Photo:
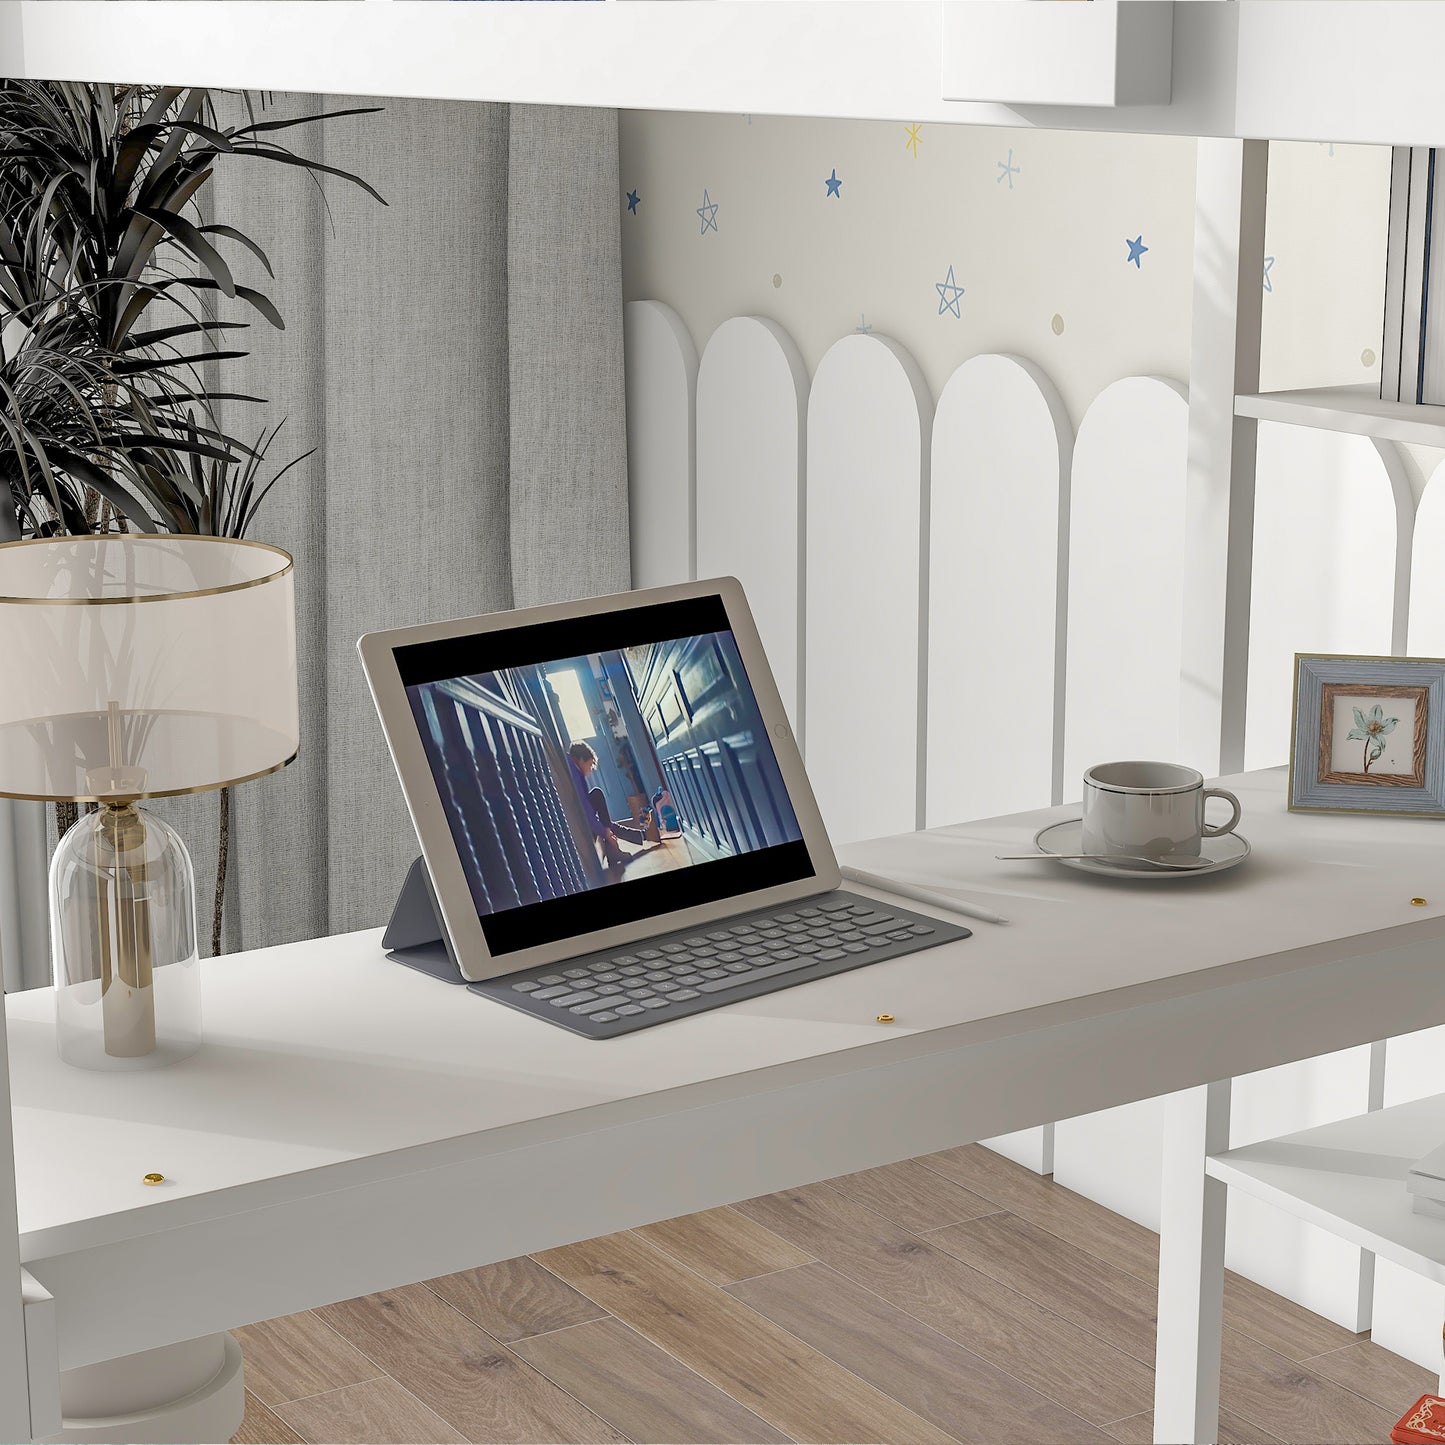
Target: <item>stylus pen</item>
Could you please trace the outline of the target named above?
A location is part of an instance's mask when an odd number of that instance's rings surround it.
[[[992,911],[956,899],[950,895],[883,875],[876,874],[847,865],[841,865],[841,871],[844,877],[856,882],[972,918],[996,924],[1007,924],[1008,919]]]

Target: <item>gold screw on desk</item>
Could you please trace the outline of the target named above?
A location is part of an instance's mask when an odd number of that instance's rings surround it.
[[[1411,906],[1426,906],[1428,901],[1428,900],[1422,897],[1415,897],[1410,900]]]
[[[890,1013],[881,1013],[876,1016],[876,1022],[887,1024],[894,1022],[894,1016]]]
[[[147,1185],[153,1186],[163,1183],[165,1176],[160,1173],[149,1173],[143,1176],[143,1182]]]

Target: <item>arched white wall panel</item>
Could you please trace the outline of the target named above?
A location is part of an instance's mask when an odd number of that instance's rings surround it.
[[[835,343],[818,363],[809,400],[807,434],[806,730],[808,771],[835,844],[916,828],[920,820],[920,689],[926,597],[921,565],[922,527],[925,520],[932,402],[920,370],[901,345],[875,334],[854,334]]]
[[[624,309],[624,330],[632,585],[638,588],[691,580],[694,575],[694,412],[698,359],[692,338],[677,313],[661,302],[647,300],[628,303]]]
[[[700,577],[734,575],[743,583],[784,702],[797,734],[802,735],[801,707],[803,480],[808,379],[802,356],[789,335],[774,322],[758,317],[735,317],[721,324],[705,346],[697,375],[696,574]]]
[[[1413,534],[1408,633],[1407,644],[1411,656],[1445,657],[1445,462],[1432,473],[1418,507]]]
[[[1063,798],[1079,799],[1083,770],[1097,762],[1140,758],[1192,762],[1178,756],[1185,528],[1185,489],[1188,410],[1184,386],[1160,377],[1130,377],[1111,384],[1090,404],[1076,439],[1071,475],[1067,662]]]
[[[952,374],[940,398],[934,421],[930,486],[929,643],[926,814],[929,827],[1047,805],[1056,795],[1061,730],[1061,534],[1067,538],[1067,518],[1060,515],[1061,499],[1066,504],[1073,431],[1058,393],[1043,371],[1017,356],[986,354],[969,359]]]
[[[1258,436],[1245,753],[1246,768],[1271,767],[1289,761],[1295,652],[1388,654],[1402,618],[1408,578],[1408,537],[1413,508],[1408,481],[1392,443],[1277,423],[1260,422]],[[1397,557],[1406,563],[1397,591]]]

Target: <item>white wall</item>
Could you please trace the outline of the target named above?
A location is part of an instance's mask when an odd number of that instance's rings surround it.
[[[983,351],[1019,353],[1048,371],[1076,427],[1097,392],[1126,374],[1188,377],[1193,256],[1194,142],[1186,138],[921,125],[915,158],[905,123],[623,111],[620,120],[622,186],[640,197],[635,214],[620,199],[625,298],[663,300],[684,319],[700,351],[717,325],[733,315],[759,314],[783,325],[796,342],[810,373],[833,341],[865,324],[903,344],[919,364],[935,398],[960,362]],[[1265,389],[1378,382],[1389,167],[1386,148],[1292,143],[1272,146],[1267,254],[1274,257],[1265,308],[1262,383]],[[938,308],[949,265],[963,291],[957,316]],[[717,206],[715,230],[702,231],[703,189]],[[1147,245],[1137,268],[1128,262],[1128,238]],[[841,192],[829,198],[825,180],[836,171]],[[1000,171],[1011,152],[1017,175]]]

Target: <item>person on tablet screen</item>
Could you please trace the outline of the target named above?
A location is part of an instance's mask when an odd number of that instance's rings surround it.
[[[618,835],[640,847],[645,843],[645,829],[649,819],[644,816],[642,828],[610,820],[604,794],[600,788],[590,788],[587,782],[599,763],[595,751],[586,742],[575,742],[568,749],[569,767],[584,815],[594,835],[601,844],[608,867],[619,870],[639,854],[625,854],[618,846]]]

